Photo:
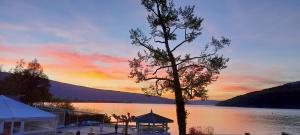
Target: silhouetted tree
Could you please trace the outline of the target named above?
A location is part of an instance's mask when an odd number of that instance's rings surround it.
[[[230,44],[230,40],[223,37],[219,40],[213,37],[211,42],[204,46],[203,45],[204,50],[199,50],[199,56],[191,56],[191,54],[186,54],[180,55],[180,51],[174,53],[182,46],[195,40],[201,33],[203,19],[194,15],[194,10],[195,6],[188,6],[176,8],[172,0],[141,0],[141,4],[145,7],[148,12],[147,20],[150,26],[151,32],[147,36],[139,29],[130,29],[130,36],[133,45],[140,46],[146,49],[137,53],[137,57],[130,61],[129,62],[131,70],[129,77],[132,78],[136,78],[136,82],[138,83],[146,81],[150,82],[149,87],[141,89],[148,95],[161,95],[167,91],[175,93],[176,108],[179,132],[180,135],[186,135],[186,121],[185,100],[196,98],[207,99],[206,86],[216,80],[220,70],[226,68],[226,63],[229,61],[217,52],[225,46]],[[183,41],[179,41],[179,36],[183,37]]]
[[[0,66],[0,82],[2,79],[2,75],[3,69],[1,68],[3,68],[1,64]]]
[[[40,65],[36,59],[33,60],[26,65],[25,61],[23,60],[18,61],[16,66],[15,68],[11,70],[11,75],[7,76],[4,80],[5,88],[5,93],[3,94],[15,95],[19,95],[21,101],[27,104],[32,104],[35,102],[41,102],[48,101],[50,100],[52,96],[49,92],[49,88],[50,86],[48,78],[46,74],[44,74],[42,66]]]
[[[3,92],[3,74],[2,71],[3,73],[2,65],[0,65],[0,94],[4,93]]]
[[[124,122],[125,124],[125,128],[124,129],[125,135],[128,135],[128,128],[129,122],[133,121],[135,118],[135,116],[131,116],[130,112],[129,114],[128,112],[127,115],[119,115],[113,114],[112,116],[119,122]]]

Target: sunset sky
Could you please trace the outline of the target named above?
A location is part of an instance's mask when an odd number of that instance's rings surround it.
[[[136,52],[142,49],[130,44],[129,29],[138,27],[147,31],[148,27],[146,20],[147,13],[138,0],[91,0],[87,1],[81,0],[0,0],[0,63],[6,71],[14,67],[16,61],[23,59],[28,62],[35,58],[42,64],[46,73],[50,79],[73,84],[96,88],[141,93],[140,86],[127,77],[129,73],[128,60],[136,56]],[[175,1],[176,6],[196,5],[196,15],[204,18],[203,34],[192,44],[182,48],[183,52],[189,52],[195,55],[200,51],[194,46],[202,46],[209,42],[212,36],[218,37],[223,36],[230,38],[232,42],[231,46],[224,49],[222,53],[231,59],[227,69],[223,70],[218,81],[208,87],[210,99],[224,100],[231,97],[260,89],[300,80],[300,0],[222,0],[187,0],[181,1]]]

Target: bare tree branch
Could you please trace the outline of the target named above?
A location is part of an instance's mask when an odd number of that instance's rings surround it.
[[[184,66],[178,69],[179,73],[182,69],[183,70],[190,67],[196,67],[203,68],[205,66],[202,65],[192,64],[190,65]]]
[[[166,68],[173,67],[171,66],[164,66],[157,68],[153,74],[154,75],[160,70]]]
[[[183,41],[179,44],[174,47],[171,51],[172,53],[174,51],[179,47],[188,41],[186,38],[184,41]]]
[[[160,43],[164,44],[166,42],[157,40],[154,39],[154,42]]]
[[[158,15],[151,7],[150,9],[157,17]]]
[[[179,28],[181,27],[176,26],[171,33],[171,34],[175,34],[173,33]]]
[[[173,80],[167,78],[153,77],[149,77],[151,78],[147,78],[143,79],[146,81],[151,80],[164,80],[172,82]]]
[[[139,39],[136,39],[140,45],[144,47],[150,51],[155,53],[159,55],[164,58],[169,59],[167,57],[162,54],[162,53],[157,50],[156,50],[153,48],[140,41]]]
[[[216,50],[215,52],[205,55],[194,57],[184,59],[180,62],[175,65],[179,65],[191,60],[204,58],[212,56],[216,54],[217,52]]]

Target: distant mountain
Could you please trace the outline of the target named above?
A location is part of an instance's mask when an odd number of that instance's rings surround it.
[[[162,98],[164,97],[152,96],[150,97],[143,94],[125,92],[110,90],[97,89],[70,84],[60,82],[56,81],[50,80],[50,92],[53,96],[58,98],[72,101],[85,102],[110,102],[117,103],[115,102],[122,103],[162,103],[173,104],[175,101],[172,99]],[[203,101],[201,100],[192,100],[188,102],[188,104],[197,105],[214,105],[220,101],[210,100]],[[8,73],[4,72],[0,75],[0,79],[6,77],[10,74]]]
[[[285,108],[296,109],[300,109],[300,81],[289,83],[279,86],[266,89],[259,91],[251,92],[244,95],[238,96],[221,102],[216,105],[220,106],[224,106],[241,107],[247,107],[268,108]]]
[[[152,96],[150,97],[143,94],[124,92],[109,90],[96,89],[87,87],[80,86],[54,81],[50,81],[51,86],[50,91],[55,97],[76,101],[93,102],[116,102],[121,103],[119,102],[132,103],[162,103],[173,104],[175,101],[172,99],[162,98],[164,97]],[[188,102],[188,104],[197,105],[214,105],[218,103],[220,101],[210,100],[204,100],[206,101],[198,100],[192,100]]]
[[[152,96],[150,97],[143,94],[132,93],[109,90],[96,89],[80,86],[69,84],[59,82],[55,81],[50,82],[51,86],[50,91],[54,96],[62,99],[66,99],[75,101],[94,102],[114,102],[135,103],[173,103],[174,101],[170,99],[160,97]]]

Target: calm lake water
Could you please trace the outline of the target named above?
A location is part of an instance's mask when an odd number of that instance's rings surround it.
[[[223,107],[200,105],[188,105],[186,108],[189,113],[187,121],[188,127],[196,126],[207,127],[213,127],[216,134],[244,134],[245,132],[249,132],[253,135],[279,135],[283,132],[287,132],[296,135],[300,135],[300,110],[284,109],[267,109],[247,108],[227,107]],[[163,104],[147,104],[125,103],[72,103],[77,109],[85,111],[90,111],[100,113],[105,113],[109,115],[114,114],[125,114],[129,112],[133,115],[137,116],[142,114],[149,113],[151,109],[156,113],[174,120],[174,123],[170,124],[170,131],[172,135],[177,135],[177,126],[175,109],[175,105]]]

